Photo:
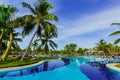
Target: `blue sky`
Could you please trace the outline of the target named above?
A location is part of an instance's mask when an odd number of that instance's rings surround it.
[[[53,40],[58,44],[58,49],[63,49],[63,47],[67,44],[72,43],[76,43],[79,47],[86,48],[90,48],[94,47],[97,42],[101,39],[105,39],[108,42],[113,43],[115,39],[116,39],[120,36],[113,37],[109,37],[108,35],[113,32],[120,29],[119,28],[118,26],[111,26],[110,24],[114,22],[120,22],[120,0],[50,0],[50,4],[51,3],[55,5],[55,8],[51,11],[53,12],[59,17],[59,21],[58,23],[54,23],[57,25],[58,29],[58,38]],[[27,10],[28,9],[23,8],[21,4],[22,1],[25,1],[31,4],[34,3],[35,3],[36,0],[0,0],[0,4],[4,4],[3,3],[6,5],[10,4],[16,6],[19,10],[19,14],[18,12],[17,16],[20,16],[31,13]],[[33,33],[31,33],[31,35],[24,38],[22,43],[19,43],[22,48],[25,48],[30,40]]]

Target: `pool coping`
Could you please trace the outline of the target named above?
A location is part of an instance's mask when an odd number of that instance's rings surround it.
[[[119,68],[114,65],[120,64],[120,63],[108,63],[110,64],[106,64],[106,67],[115,71],[120,72],[120,68]]]
[[[49,60],[42,60],[44,61],[40,61],[37,63],[32,64],[28,65],[15,67],[5,68],[0,69],[0,72],[4,72],[8,71],[15,70],[23,69],[36,66],[41,64],[45,62],[46,61],[51,61]],[[58,59],[52,59],[55,60],[60,60]]]

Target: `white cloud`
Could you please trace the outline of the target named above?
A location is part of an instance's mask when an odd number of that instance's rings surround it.
[[[114,8],[109,10],[94,14],[84,15],[81,19],[81,17],[75,20],[69,20],[71,21],[67,20],[62,22],[62,24],[60,24],[60,27],[61,26],[63,27],[59,29],[59,38],[56,40],[63,40],[69,37],[83,34],[98,30],[105,29],[105,28],[109,28],[111,23],[116,22],[120,22],[120,14],[119,16],[120,12],[120,7],[116,7],[118,8]],[[58,26],[59,27],[59,24]]]

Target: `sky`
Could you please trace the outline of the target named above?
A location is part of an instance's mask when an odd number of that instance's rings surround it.
[[[63,49],[66,44],[74,43],[78,45],[78,47],[87,48],[91,48],[95,46],[97,42],[101,39],[103,39],[109,43],[113,43],[119,36],[109,37],[109,34],[115,31],[120,29],[120,27],[118,26],[111,26],[111,23],[116,22],[120,22],[120,0],[49,0],[50,3],[56,6],[55,7],[51,12],[55,13],[58,16],[59,20],[56,24],[58,29],[58,38],[54,39],[53,39],[58,45],[58,50]],[[19,13],[18,11],[17,16],[22,16],[26,14],[30,14],[29,10],[26,10],[28,9],[22,7],[21,3],[24,1],[32,5],[37,1],[35,0],[0,0],[0,4],[11,5],[12,5],[18,8],[19,9]],[[24,41],[18,44],[22,47],[20,48],[26,48],[31,38],[33,33],[29,34],[31,35],[25,37],[23,40]]]

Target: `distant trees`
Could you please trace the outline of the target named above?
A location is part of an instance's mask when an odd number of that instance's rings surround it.
[[[68,54],[72,55],[76,53],[76,51],[77,45],[73,43],[65,45],[64,49]]]
[[[95,47],[93,47],[97,50],[95,51],[104,51],[104,55],[115,55],[113,53],[116,53],[116,55],[119,54],[120,54],[119,49],[120,51],[120,47],[114,44],[108,43],[103,39],[101,39],[98,43],[97,42]]]
[[[110,45],[108,45],[106,41],[103,39],[102,39],[97,43],[96,44],[97,46],[96,47],[98,51],[104,51],[105,53],[109,53],[110,51]]]
[[[85,55],[85,52],[89,49],[85,48],[78,48],[77,52],[79,56],[80,55]]]

